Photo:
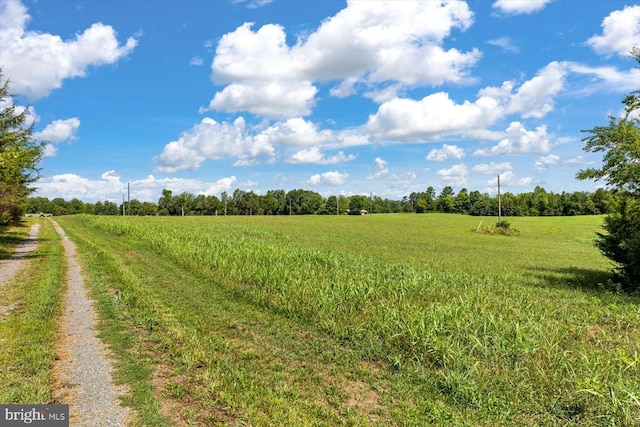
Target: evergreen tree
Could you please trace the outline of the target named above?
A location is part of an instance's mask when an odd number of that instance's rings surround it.
[[[0,224],[5,224],[19,219],[25,209],[28,195],[34,190],[30,185],[40,177],[37,165],[42,156],[44,144],[36,141],[33,137],[33,123],[27,124],[29,113],[26,108],[20,112],[14,101],[15,96],[9,93],[9,81],[4,79],[0,69]]]
[[[624,99],[625,109],[625,116],[617,118],[610,115],[608,126],[599,126],[586,131],[592,135],[583,139],[586,143],[584,150],[590,152],[603,152],[603,164],[601,168],[591,168],[579,171],[577,177],[581,179],[605,180],[606,184],[616,190],[616,203],[613,211],[605,219],[604,228],[608,234],[599,233],[596,245],[602,253],[617,264],[615,271],[623,286],[630,290],[640,290],[640,115],[640,91],[634,91]],[[638,63],[640,63],[640,49],[634,48],[632,53]]]

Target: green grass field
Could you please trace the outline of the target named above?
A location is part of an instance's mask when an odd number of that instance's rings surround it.
[[[512,237],[473,233],[482,219],[468,216],[429,214],[319,217],[226,217],[140,218],[73,216],[57,219],[77,244],[103,318],[101,333],[117,354],[120,380],[129,383],[134,392],[128,402],[139,411],[138,425],[215,424],[288,425],[636,425],[640,415],[640,297],[615,293],[606,285],[610,265],[593,246],[594,233],[600,228],[602,217],[508,218],[521,235]],[[484,224],[495,224],[495,218],[484,218]]]

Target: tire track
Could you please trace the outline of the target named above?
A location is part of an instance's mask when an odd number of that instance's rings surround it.
[[[122,387],[116,387],[112,381],[112,365],[105,346],[97,337],[95,326],[97,319],[97,313],[85,287],[80,265],[77,259],[75,244],[69,240],[64,231],[56,222],[51,220],[62,241],[68,266],[66,279],[68,286],[60,325],[58,354],[60,358],[55,369],[61,388],[58,396],[62,403],[69,403],[71,426],[125,426],[130,415],[130,409],[121,405],[118,396],[125,394],[126,390]]]
[[[21,269],[25,263],[25,261],[29,254],[37,249],[38,243],[38,237],[41,224],[37,223],[31,226],[29,236],[18,244],[15,249],[15,252],[11,258],[0,261],[0,290],[14,278]],[[18,302],[14,302],[7,305],[0,305],[0,318],[9,314],[14,309]]]

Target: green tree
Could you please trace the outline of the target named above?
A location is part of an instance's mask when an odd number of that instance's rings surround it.
[[[437,203],[437,207],[438,211],[446,213],[450,213],[454,212],[455,207],[454,206],[454,192],[452,186],[445,186],[438,197]]]
[[[20,113],[14,101],[15,96],[9,93],[9,81],[4,79],[1,68],[0,71],[0,104],[5,106],[0,108],[0,224],[5,224],[19,219],[25,209],[28,195],[34,190],[30,185],[39,178],[39,171],[37,165],[42,156],[44,144],[36,141],[33,137],[33,123],[27,124],[29,113],[25,107]]]
[[[354,195],[349,198],[349,209],[351,215],[359,215],[361,210],[369,210],[370,201],[369,197],[362,195]]]
[[[610,116],[608,126],[598,126],[585,131],[591,135],[583,139],[586,143],[583,149],[588,152],[603,152],[603,163],[601,168],[589,168],[578,172],[577,177],[583,179],[603,180],[608,186],[616,189],[616,202],[613,210],[605,219],[604,228],[607,233],[598,233],[596,244],[603,254],[616,263],[614,271],[624,287],[630,290],[640,290],[640,118],[640,89],[629,94],[624,100],[625,114],[621,117]],[[640,64],[640,49],[634,48],[631,53]]]
[[[464,188],[460,190],[455,198],[454,207],[454,211],[457,213],[464,213],[464,214],[468,213],[471,207],[471,200],[469,196],[467,188]]]
[[[158,213],[161,215],[173,215],[176,213],[174,205],[174,198],[171,190],[167,189],[163,189],[162,194],[158,202]]]

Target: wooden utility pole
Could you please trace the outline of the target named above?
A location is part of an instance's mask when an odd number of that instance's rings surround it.
[[[500,177],[498,173],[498,211],[499,221],[497,222],[501,223],[501,194],[500,181]]]
[[[127,206],[129,213],[129,215],[131,215],[130,208],[130,184],[128,181],[128,189],[127,202]]]
[[[372,214],[373,212],[373,195],[371,191],[370,196],[370,210],[369,214]]]

